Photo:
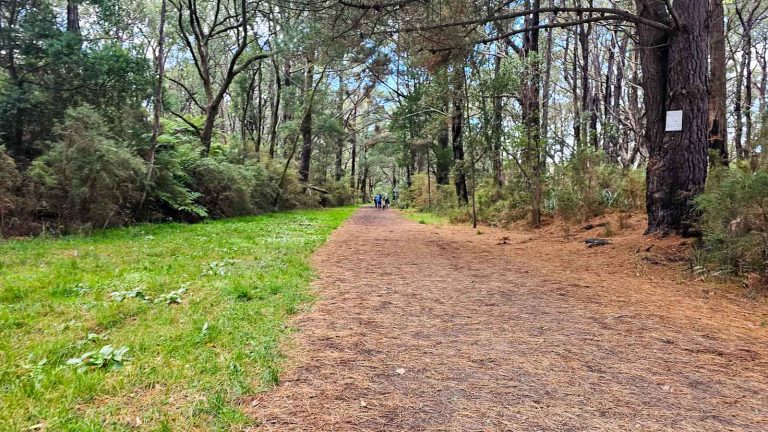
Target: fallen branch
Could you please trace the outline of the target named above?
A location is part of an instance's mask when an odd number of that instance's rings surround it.
[[[585,240],[585,242],[589,248],[602,246],[609,245],[611,244],[609,240],[596,238],[589,238]]]

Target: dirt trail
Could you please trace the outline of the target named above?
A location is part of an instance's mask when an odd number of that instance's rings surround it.
[[[317,256],[319,302],[295,322],[299,330],[288,353],[290,366],[280,387],[245,402],[251,414],[262,423],[256,430],[305,431],[757,431],[768,431],[768,330],[759,321],[768,317],[760,306],[742,308],[727,299],[703,299],[675,281],[658,281],[608,268],[600,274],[569,266],[569,257],[552,250],[552,245],[518,246],[526,241],[511,234],[510,243],[519,247],[497,246],[502,233],[487,229],[482,236],[468,229],[442,228],[409,222],[395,212],[364,208],[336,232]]]

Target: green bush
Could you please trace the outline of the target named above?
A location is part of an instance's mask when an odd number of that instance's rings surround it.
[[[325,185],[325,190],[329,193],[321,196],[321,204],[325,207],[334,207],[352,205],[355,201],[355,196],[354,191],[350,189],[348,180],[344,179],[337,182],[336,181],[330,182]]]
[[[22,182],[22,178],[16,167],[14,160],[7,154],[4,146],[0,146],[0,236],[4,234],[6,228],[19,204],[20,198],[18,194]]]
[[[194,191],[199,194],[198,203],[205,208],[210,216],[217,218],[224,218],[252,214],[269,209],[268,197],[262,196],[261,192],[269,187],[265,187],[269,177],[262,166],[256,164],[239,165],[217,159],[212,157],[202,158],[195,162],[192,172],[194,179]]]
[[[491,179],[481,182],[478,186],[476,193],[478,219],[491,225],[498,226],[506,226],[514,222],[528,218],[530,214],[530,188],[524,185],[525,181],[521,176],[512,176],[503,188],[497,187]]]
[[[585,149],[574,155],[569,162],[555,169],[548,182],[548,190],[544,205],[546,211],[551,214],[560,216],[569,221],[580,221],[604,214],[608,209],[627,211],[639,210],[644,206],[645,178],[643,169],[623,170],[617,165],[608,161],[604,154],[590,149]]]
[[[706,193],[697,198],[697,202],[702,212],[701,226],[703,233],[700,251],[704,261],[703,265],[717,272],[733,275],[759,274],[763,283],[768,282],[768,170],[763,169],[753,173],[742,166],[741,168],[723,169],[712,174]]]
[[[413,176],[411,186],[401,191],[399,199],[400,206],[404,208],[412,208],[422,211],[429,211],[438,214],[446,215],[456,209],[458,205],[455,190],[452,185],[437,185],[433,177],[429,183],[426,174],[418,174]]]
[[[29,175],[33,183],[31,192],[37,204],[37,212],[43,219],[51,220],[58,226],[67,230],[78,227],[104,227],[132,221],[132,213],[141,197],[145,172],[144,161],[123,144],[112,139],[106,125],[98,113],[88,105],[67,110],[64,121],[54,128],[56,140],[49,144],[48,150],[31,165]]]

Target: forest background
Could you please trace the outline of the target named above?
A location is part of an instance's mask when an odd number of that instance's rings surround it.
[[[145,221],[195,221],[290,209],[367,202],[375,192],[398,197],[398,205],[446,215],[455,220],[505,225],[524,219],[536,228],[556,216],[573,224],[607,212],[646,213],[648,233],[697,235],[702,265],[717,273],[766,275],[768,256],[768,151],[768,4],[758,0],[483,0],[398,1],[290,0],[7,0],[0,4],[0,233],[4,236],[72,233]],[[682,131],[666,131],[666,113],[682,110]]]

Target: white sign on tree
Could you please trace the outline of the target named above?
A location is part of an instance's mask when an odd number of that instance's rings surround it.
[[[683,123],[683,111],[668,111],[666,114],[666,132],[675,132],[682,131]]]

